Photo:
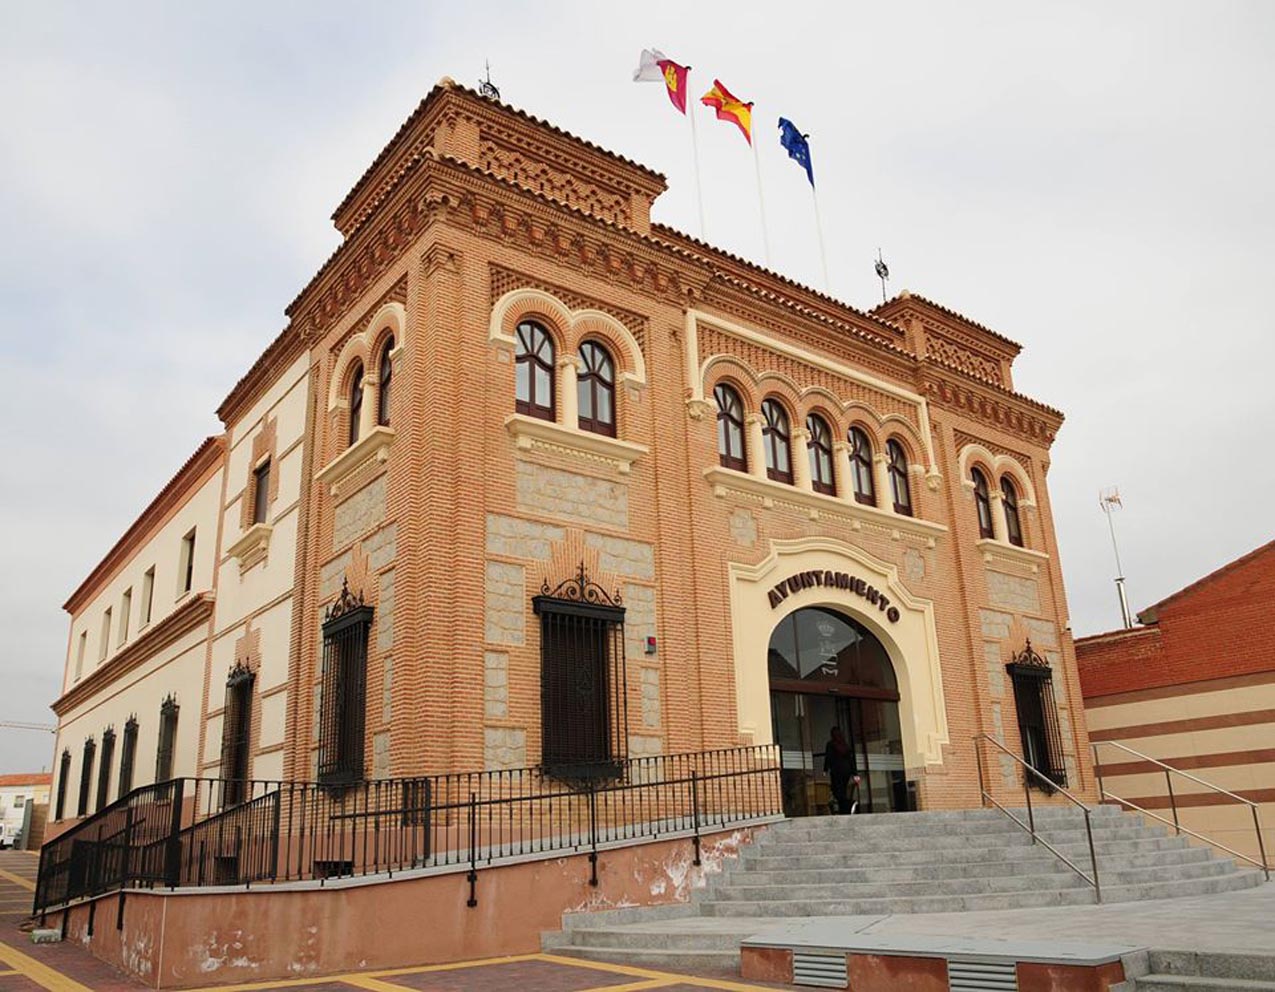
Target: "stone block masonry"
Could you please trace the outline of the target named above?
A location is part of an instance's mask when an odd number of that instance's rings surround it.
[[[524,768],[527,764],[526,731],[519,728],[485,727],[484,732],[484,769],[489,770],[502,770]]]
[[[384,521],[386,514],[386,476],[382,475],[336,506],[333,527],[333,551],[339,550]]]
[[[625,607],[625,653],[627,658],[636,659],[646,658],[645,647],[647,637],[656,636],[656,597],[655,588],[628,583],[621,588]]]
[[[563,540],[565,533],[562,527],[496,514],[488,514],[486,521],[486,550],[489,555],[546,561],[550,558],[553,545]]]
[[[626,485],[519,460],[516,465],[516,488],[519,509],[550,515],[583,524],[596,524],[615,529],[624,530],[629,528],[628,489]]]
[[[1040,613],[1039,584],[1036,579],[1016,576],[988,569],[987,578],[989,598],[992,605],[1025,613]]]
[[[599,550],[599,566],[602,571],[622,576],[653,581],[655,577],[653,545],[647,543],[590,533],[585,536],[586,547]]]
[[[485,638],[488,643],[522,646],[525,642],[525,618],[526,608],[525,585],[525,569],[521,566],[487,561],[485,575]]]
[[[486,719],[505,719],[508,715],[508,672],[509,658],[507,654],[499,652],[486,652],[484,656],[484,708]]]

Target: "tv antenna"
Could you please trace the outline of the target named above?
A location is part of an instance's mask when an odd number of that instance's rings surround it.
[[[1117,487],[1111,487],[1100,492],[1099,499],[1100,507],[1107,517],[1113,548],[1117,573],[1115,580],[1117,589],[1123,625],[1126,630],[1133,627],[1125,586],[1125,580],[1119,554],[1112,515],[1114,510],[1122,508],[1122,501]]]
[[[486,78],[479,81],[478,90],[481,95],[490,99],[499,100],[501,99],[500,91],[491,80],[490,73],[490,62],[485,60]]]
[[[886,284],[889,278],[889,269],[883,259],[881,250],[879,246],[878,251],[878,258],[875,263],[875,272],[881,281],[882,289],[883,303],[887,302],[887,295]]]

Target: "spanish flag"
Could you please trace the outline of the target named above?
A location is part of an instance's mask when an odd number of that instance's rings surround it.
[[[717,119],[733,122],[740,130],[751,146],[751,116],[753,103],[741,101],[729,92],[719,80],[715,79],[713,88],[700,99],[703,104],[715,108]]]
[[[665,83],[670,101],[681,113],[686,114],[686,91],[688,74],[690,67],[681,65],[668,58],[662,52],[652,49],[645,49],[641,52],[639,66],[634,72],[634,81],[661,81]]]

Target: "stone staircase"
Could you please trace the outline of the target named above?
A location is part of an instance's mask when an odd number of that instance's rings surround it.
[[[1150,972],[1136,978],[1132,983],[1137,992],[1219,992],[1226,990],[1260,992],[1275,992],[1275,954],[1253,954],[1177,951],[1151,951],[1149,957]]]
[[[1068,906],[1094,903],[1093,888],[995,809],[793,819],[772,825],[687,904],[567,915],[561,933],[544,934],[545,949],[589,959],[706,971],[737,971],[740,940],[792,917],[828,916],[881,917],[885,915]],[[1234,862],[1107,805],[1093,811],[1093,827],[1104,903],[1217,893],[1260,884],[1262,873],[1238,869]],[[1035,811],[1039,834],[1087,873],[1090,859],[1081,811],[1051,807]]]

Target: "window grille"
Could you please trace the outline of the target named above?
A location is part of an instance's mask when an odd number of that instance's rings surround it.
[[[246,781],[248,777],[252,695],[256,675],[241,662],[233,667],[227,679],[223,719],[220,773],[223,780],[222,807],[244,802]]]
[[[1052,671],[1049,665],[1032,647],[1029,639],[1023,651],[1014,656],[1007,669],[1012,681],[1024,761],[1058,786],[1066,786],[1067,780],[1061,734],[1052,682]],[[1047,786],[1034,776],[1029,776],[1033,785],[1048,790]]]
[[[82,817],[87,815],[88,811],[92,774],[94,764],[96,745],[94,739],[90,737],[84,744],[82,759],[82,764],[77,809],[77,815]]]
[[[138,723],[134,717],[130,717],[124,727],[121,751],[121,759],[118,789],[118,797],[122,797],[132,790],[138,731]]]
[[[110,773],[116,737],[113,728],[108,727],[103,733],[101,759],[99,763],[98,782],[94,810],[99,810],[107,805]]]
[[[60,820],[64,819],[67,788],[67,781],[71,770],[72,758],[68,748],[63,750],[59,771],[59,778],[55,811],[55,819]]]
[[[590,580],[582,562],[575,576],[550,589],[547,579],[532,604],[541,621],[541,682],[542,764],[547,772],[562,780],[588,780],[618,776],[626,752],[627,732],[624,626],[625,611],[618,591],[612,595]]]
[[[163,702],[160,709],[160,720],[156,762],[155,782],[163,782],[172,778],[173,762],[179,707],[174,695],[169,695]]]
[[[268,511],[271,461],[268,459],[254,470],[253,509],[253,523],[262,523],[266,522]]]
[[[367,662],[367,648],[374,608],[365,604],[361,594],[354,596],[343,581],[342,594],[327,612],[323,626],[323,650],[321,680],[318,779],[321,783],[336,785],[350,784],[362,780],[364,773],[364,741]]]

